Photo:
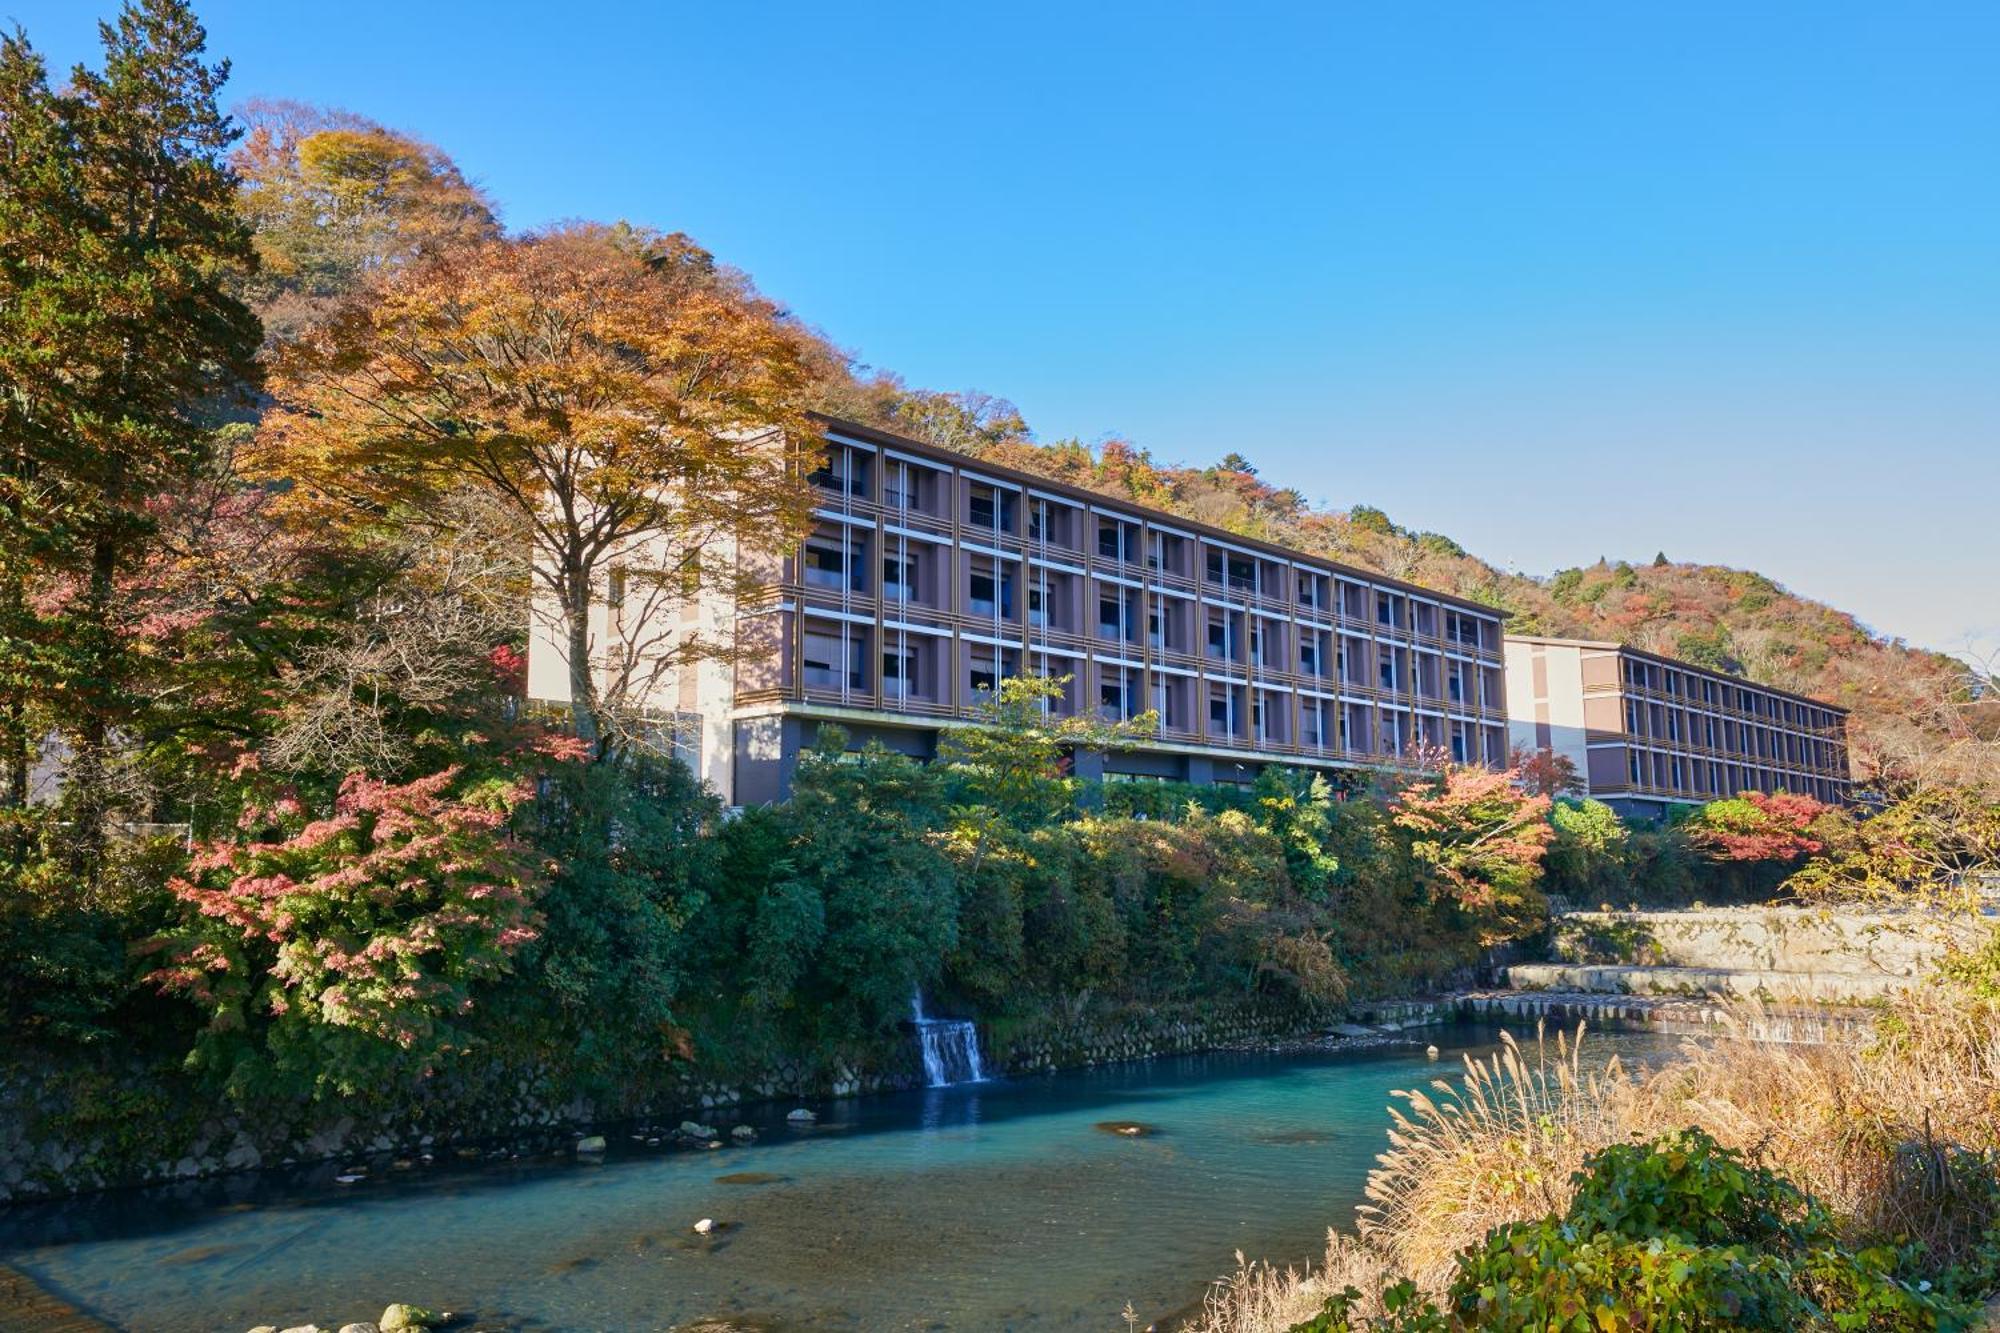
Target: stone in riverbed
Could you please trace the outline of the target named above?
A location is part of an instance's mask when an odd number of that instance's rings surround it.
[[[794,1124],[810,1124],[816,1122],[817,1115],[807,1108],[797,1108],[788,1114],[787,1121]]]
[[[374,1323],[366,1323],[356,1322],[341,1326],[337,1333],[380,1333],[378,1325]]]
[[[593,1135],[578,1139],[575,1146],[576,1153],[583,1155],[594,1155],[603,1154],[607,1147],[605,1138],[601,1135]],[[384,1332],[387,1333],[387,1325]]]
[[[440,1317],[436,1312],[417,1306],[400,1303],[393,1303],[386,1307],[377,1323],[380,1333],[405,1333],[409,1331],[426,1330],[439,1321]]]
[[[756,1130],[750,1125],[737,1125],[731,1131],[731,1137],[740,1142],[747,1142],[756,1138]]]
[[[1114,1120],[1095,1123],[1094,1127],[1101,1131],[1124,1137],[1137,1137],[1150,1136],[1158,1133],[1157,1127],[1142,1122]]]
[[[698,1140],[708,1140],[713,1139],[717,1136],[717,1132],[713,1127],[689,1120],[681,1123],[679,1131],[683,1137]]]

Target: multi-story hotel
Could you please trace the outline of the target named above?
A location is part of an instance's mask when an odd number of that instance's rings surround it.
[[[826,421],[827,462],[815,475],[815,527],[757,598],[703,616],[734,631],[743,650],[733,663],[704,663],[657,693],[697,726],[701,741],[687,751],[700,774],[737,805],[774,800],[787,791],[797,756],[826,721],[909,754],[932,754],[941,727],[969,717],[1003,678],[1026,674],[1067,679],[1058,710],[1126,720],[1151,710],[1158,726],[1143,748],[1076,758],[1080,774],[1247,782],[1267,763],[1358,769],[1411,764],[1421,752],[1500,766],[1508,756],[1500,614],[1492,609],[866,427]],[[530,656],[530,694],[560,700],[568,693],[560,643],[538,631]]]
[[[1591,795],[1623,813],[1658,815],[1676,804],[1702,802],[1747,791],[1796,793],[1835,803],[1847,800],[1850,783],[1845,738],[1846,711],[1812,699],[1612,643],[1511,635],[1505,641],[1508,710],[1513,744],[1568,756]]]

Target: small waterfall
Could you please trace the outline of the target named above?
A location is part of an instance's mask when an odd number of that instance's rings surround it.
[[[986,1082],[974,1024],[967,1020],[928,1018],[924,1012],[921,993],[917,992],[912,998],[912,1020],[917,1036],[928,1085],[935,1088],[962,1083]]]

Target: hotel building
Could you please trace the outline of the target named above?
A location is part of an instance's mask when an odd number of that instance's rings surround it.
[[[1500,766],[1509,752],[1499,611],[867,427],[825,420],[827,461],[811,478],[816,501],[812,531],[754,597],[695,617],[737,636],[736,661],[701,663],[656,692],[696,739],[683,750],[701,775],[738,806],[776,799],[787,793],[797,757],[825,722],[915,756],[933,755],[940,730],[969,718],[1002,679],[1025,674],[1067,679],[1057,710],[1123,719],[1156,713],[1156,729],[1137,749],[1075,756],[1083,776],[1247,782],[1267,763],[1352,770],[1412,764],[1420,752]],[[561,643],[538,629],[530,652],[530,696],[557,701],[568,697]]]
[[[1512,743],[1568,756],[1591,795],[1625,814],[1660,815],[1675,804],[1699,803],[1745,791],[1796,793],[1835,803],[1848,799],[1850,784],[1845,738],[1846,711],[1812,699],[1609,642],[1508,635],[1505,644],[1508,708]]]

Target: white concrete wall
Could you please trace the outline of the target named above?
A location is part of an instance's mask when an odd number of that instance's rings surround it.
[[[1588,756],[1583,703],[1582,652],[1575,646],[1537,644],[1510,639],[1505,642],[1506,699],[1511,743],[1532,751],[1540,748],[1538,725],[1545,721],[1550,729],[1550,750],[1569,759],[1576,767],[1580,779],[1587,779]],[[1538,653],[1544,665],[1545,681],[1541,690],[1537,689],[1535,665]]]

